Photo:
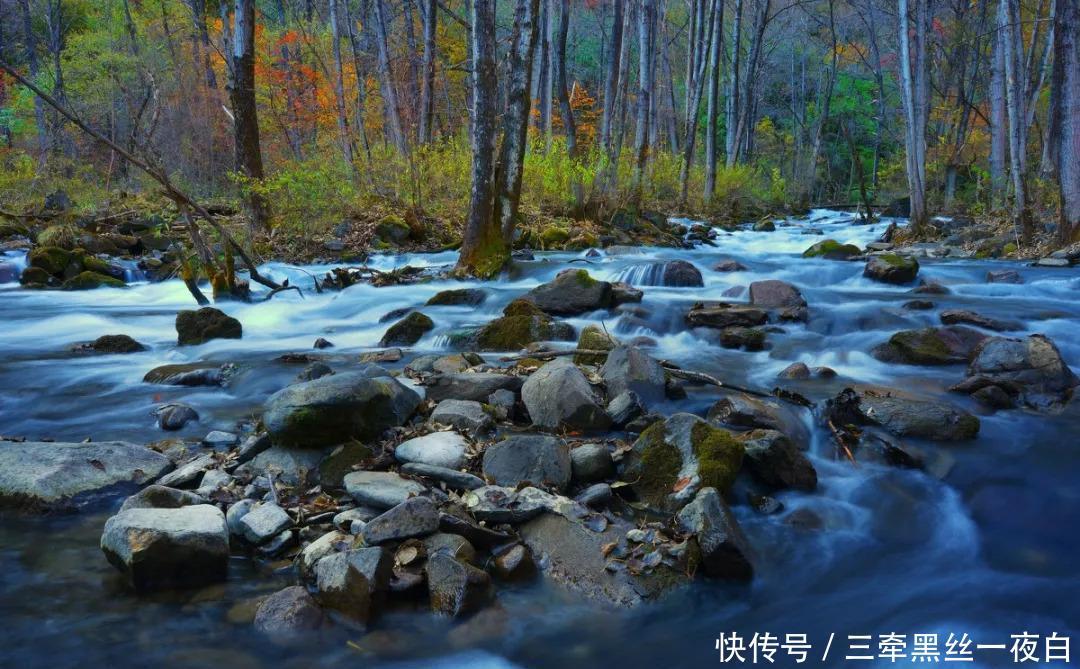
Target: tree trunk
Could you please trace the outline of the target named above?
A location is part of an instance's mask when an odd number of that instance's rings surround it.
[[[649,153],[650,110],[652,106],[651,97],[654,85],[653,74],[653,42],[652,35],[656,8],[654,0],[641,0],[638,19],[639,63],[637,106],[637,119],[635,139],[634,198],[637,205],[641,205],[644,183],[644,175]]]
[[[1012,187],[1012,214],[1015,230],[1020,235],[1024,244],[1030,243],[1033,231],[1030,216],[1027,208],[1026,169],[1026,78],[1021,59],[1023,48],[1019,4],[1018,0],[1000,0],[998,19],[999,30],[1004,34],[1004,54],[1006,82],[1006,103],[1009,129],[1008,136],[1010,171]]]
[[[743,0],[735,0],[733,19],[730,66],[726,100],[726,128],[725,151],[726,163],[729,168],[735,163],[736,149],[735,150],[737,118],[740,109],[741,77],[741,55]]]
[[[472,130],[471,139],[472,159],[470,205],[463,233],[463,241],[456,268],[456,273],[486,278],[494,277],[510,258],[510,248],[504,238],[498,221],[494,215],[494,200],[496,189],[495,163],[497,87],[496,64],[495,0],[472,0],[470,9],[472,82]]]
[[[356,25],[357,21],[353,18],[348,1],[344,7],[349,39],[352,51],[356,89],[355,110],[356,124],[368,166],[372,165],[370,142],[366,130],[365,120],[366,116],[367,81],[366,72],[363,61],[364,46],[361,42],[362,35],[358,34]],[[360,17],[360,25],[366,25],[366,13]]]
[[[357,172],[353,157],[353,147],[344,93],[344,75],[341,48],[340,12],[339,3],[346,0],[330,0],[329,7],[329,21],[331,25],[332,47],[335,66],[334,81],[334,90],[338,129],[343,157],[351,173],[355,177]]]
[[[990,130],[991,134],[990,145],[989,166],[992,206],[999,207],[1004,203],[1006,188],[1007,132],[1005,78],[1005,62],[1004,47],[1005,33],[995,20],[992,42],[991,76],[989,85],[990,115]]]
[[[1056,0],[1055,60],[1061,60],[1064,75],[1059,99],[1061,124],[1059,133],[1058,166],[1058,178],[1061,206],[1059,233],[1062,243],[1080,240],[1080,0]]]
[[[559,101],[560,116],[563,124],[566,141],[566,149],[572,165],[578,158],[577,131],[570,97],[566,61],[566,47],[570,18],[570,0],[559,0],[559,23],[555,35],[554,50],[552,56],[553,74]],[[571,183],[576,210],[581,210],[584,198],[582,185],[578,179],[572,178]]]
[[[898,35],[900,47],[899,71],[905,121],[905,146],[906,170],[909,189],[911,226],[916,234],[923,234],[928,223],[925,181],[926,128],[928,113],[928,94],[926,46],[926,30],[928,19],[928,0],[915,0],[914,21],[913,27],[909,0],[898,0]]]
[[[377,45],[377,68],[384,108],[386,126],[390,141],[395,147],[400,155],[405,156],[408,152],[408,146],[400,115],[396,90],[392,77],[388,42],[387,37],[387,22],[388,18],[385,4],[385,0],[375,0],[374,4],[375,14],[375,34]]]
[[[21,0],[21,4],[26,55],[31,80],[38,81],[40,70],[37,49],[37,38],[33,28],[33,19],[30,7],[29,0]],[[44,107],[40,98],[35,96],[34,102],[35,120],[39,153],[39,160],[44,161],[50,141],[50,137],[46,122]]]
[[[504,117],[503,140],[500,149],[497,180],[496,206],[496,219],[501,230],[503,240],[507,248],[511,248],[518,212],[531,107],[531,78],[535,47],[539,32],[538,16],[539,10],[539,0],[517,0],[509,69],[508,108]]]
[[[434,109],[435,61],[437,18],[437,0],[423,0],[424,22],[424,48],[422,60],[422,79],[419,130],[419,142],[424,143],[431,142]]]
[[[706,205],[710,204],[715,193],[715,188],[719,147],[719,127],[722,53],[724,48],[723,31],[723,22],[724,4],[723,0],[717,0],[711,16],[712,26],[712,37],[709,47],[709,74],[707,108],[705,140],[705,180],[703,198]]]
[[[255,17],[255,0],[235,0],[232,35],[231,70],[233,74],[230,82],[229,91],[233,117],[235,169],[248,179],[259,180],[264,177],[260,144],[259,129],[255,96],[255,59],[254,55]],[[264,198],[252,190],[248,198],[253,231],[265,232],[269,230],[269,215]]]
[[[552,136],[553,94],[554,88],[553,65],[553,47],[552,43],[555,0],[541,0],[541,6],[540,29],[541,33],[539,90],[539,129],[544,142],[545,153],[549,150]]]
[[[614,14],[611,32],[610,55],[605,74],[603,105],[599,137],[599,145],[601,156],[608,156],[611,150],[612,128],[615,112],[615,106],[621,60],[623,36],[624,6],[623,0],[616,0],[614,4]]]
[[[706,69],[710,58],[700,57],[697,61],[697,68],[692,77],[693,85],[686,112],[686,122],[684,127],[682,161],[680,168],[680,203],[684,208],[687,202],[688,192],[689,172],[694,159],[694,153],[696,145],[699,111],[702,97],[704,90]],[[704,45],[711,45],[714,40],[714,34],[715,22],[713,18],[717,11],[717,0],[712,0],[709,4],[708,14],[703,17],[708,26],[703,25],[701,29],[705,35]]]

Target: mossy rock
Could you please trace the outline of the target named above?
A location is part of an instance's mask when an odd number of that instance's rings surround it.
[[[888,342],[875,348],[872,352],[875,358],[887,362],[895,362],[918,365],[945,365],[966,363],[971,359],[977,346],[988,337],[977,330],[960,326],[947,326],[914,330],[905,330],[893,334]]]
[[[1002,255],[1012,255],[1016,253],[1018,249],[1017,243],[1012,242],[1008,242],[1002,249]]]
[[[770,220],[767,220],[756,223],[753,227],[753,231],[758,232],[774,232],[776,229],[774,222]]]
[[[902,256],[897,254],[882,254],[870,257],[864,269],[864,277],[877,281],[897,285],[907,284],[913,282],[917,276],[920,268],[918,261],[913,257]]]
[[[599,239],[594,235],[590,233],[587,233],[577,236],[571,239],[564,245],[564,249],[570,251],[580,251],[600,246]]]
[[[583,350],[612,351],[618,343],[607,332],[595,325],[589,325],[582,330],[578,339],[577,348]],[[575,364],[603,365],[607,358],[607,354],[579,354],[574,357]]]
[[[560,227],[550,226],[541,231],[538,237],[541,247],[545,249],[560,248],[570,239],[571,235],[569,231]]]
[[[714,426],[697,416],[686,413],[677,413],[662,422],[656,422],[643,431],[627,456],[623,480],[632,481],[631,488],[640,500],[653,509],[665,512],[677,510],[691,500],[698,490],[709,486],[726,493],[730,489],[741,468],[745,452],[745,446],[729,432]]]
[[[538,341],[561,341],[572,340],[575,333],[573,327],[568,324],[556,321],[543,314],[506,315],[487,324],[476,334],[476,346],[481,351],[509,351],[518,350]]]
[[[434,328],[434,323],[431,318],[421,312],[415,311],[410,313],[387,330],[380,342],[380,346],[384,347],[391,346],[411,346],[421,339],[424,334]]]
[[[518,298],[509,303],[503,310],[504,316],[536,316],[545,317],[548,315],[533,303],[522,298]]]
[[[107,275],[96,272],[88,271],[84,271],[65,281],[61,287],[64,290],[86,290],[95,289],[103,287],[117,287],[122,288],[127,286],[123,281]]]
[[[375,235],[385,243],[392,244],[400,244],[408,239],[412,231],[410,227],[403,217],[395,214],[391,214],[384,217],[375,227]]]
[[[62,276],[75,257],[72,251],[58,247],[48,246],[39,246],[30,251],[27,258],[29,266],[39,268],[53,276]]]
[[[862,254],[861,250],[856,246],[852,244],[842,244],[832,239],[826,239],[816,243],[803,252],[803,257],[810,258],[819,257],[832,260],[847,260]]]
[[[26,237],[30,237],[30,231],[28,227],[22,224],[15,222],[0,222],[0,239],[17,236]]]
[[[219,338],[236,339],[242,338],[242,325],[238,320],[213,307],[204,307],[196,311],[190,310],[183,310],[178,313],[175,323],[179,345],[198,345],[210,340]]]
[[[40,267],[27,267],[21,274],[19,278],[21,284],[25,287],[45,287],[54,278],[50,274]]]
[[[109,263],[95,256],[86,254],[78,254],[77,259],[81,264],[84,270],[112,276],[115,270]]]
[[[36,241],[38,245],[46,247],[55,247],[70,250],[76,248],[79,244],[80,231],[77,227],[69,223],[53,224],[39,233]]]

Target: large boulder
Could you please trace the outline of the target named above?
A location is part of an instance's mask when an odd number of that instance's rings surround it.
[[[521,388],[522,399],[535,425],[543,429],[604,430],[610,427],[611,420],[598,400],[584,374],[569,359],[561,358],[547,363],[531,375]]]
[[[41,510],[75,506],[111,489],[127,486],[141,486],[153,480],[172,468],[172,463],[166,456],[140,445],[124,442],[111,441],[83,443],[41,442],[0,442],[0,507],[23,507]]]
[[[848,260],[863,255],[859,247],[852,244],[843,244],[831,239],[826,239],[814,244],[803,252],[803,257],[812,258],[823,258],[833,260]]]
[[[721,303],[697,303],[692,306],[686,317],[689,325],[715,328],[742,327],[750,327],[762,325],[768,322],[768,315],[767,311],[759,307]]]
[[[426,315],[417,311],[413,311],[395,323],[386,331],[379,344],[381,347],[398,346],[409,346],[418,342],[423,335],[434,328],[434,322]]]
[[[557,315],[577,315],[614,306],[612,286],[609,282],[593,279],[586,270],[571,270],[562,271],[553,281],[534,288],[524,298],[548,314]]]
[[[701,564],[705,574],[712,577],[736,580],[750,580],[753,576],[750,547],[736,519],[715,488],[702,488],[693,500],[679,511],[676,520],[680,530],[693,535],[701,554]]]
[[[215,308],[209,307],[204,307],[196,311],[183,310],[178,313],[175,322],[179,345],[196,345],[218,338],[237,339],[242,338],[242,327],[240,322],[236,319]]]
[[[608,396],[613,398],[627,391],[635,392],[637,397],[648,406],[663,401],[665,397],[666,379],[665,371],[659,362],[637,347],[629,346],[619,346],[609,353],[607,359],[600,372],[607,389]]]
[[[624,273],[621,278],[631,284],[637,286],[697,287],[704,286],[703,278],[699,270],[690,262],[683,260],[672,260],[652,262],[630,267]]]
[[[806,321],[808,317],[807,304],[800,291],[792,284],[778,280],[772,279],[750,283],[749,289],[750,303],[755,306],[770,309],[780,310],[780,320]]]
[[[685,573],[661,564],[652,570],[645,570],[635,573],[628,569],[609,568],[619,566],[610,562],[607,556],[613,549],[627,551],[625,535],[633,527],[620,520],[614,520],[603,531],[597,532],[583,524],[554,513],[543,513],[518,528],[522,541],[535,556],[545,578],[570,591],[606,606],[626,608],[657,600],[686,582]]]
[[[731,392],[710,407],[707,416],[710,421],[740,430],[755,429],[775,430],[786,436],[801,450],[809,449],[810,434],[802,419],[784,404],[770,399],[756,397],[743,393]]]
[[[572,468],[570,454],[567,444],[561,439],[544,435],[514,435],[487,447],[483,459],[483,473],[488,479],[501,486],[515,487],[524,482],[549,486],[558,490],[564,490],[571,480]]]
[[[1063,359],[1054,342],[1044,335],[1032,335],[1022,339],[995,337],[987,339],[978,346],[967,371],[968,378],[958,389],[973,393],[990,386],[998,386],[1011,395],[1018,395],[1026,406],[1036,409],[1059,409],[1069,401],[1080,381]]]
[[[895,362],[916,365],[944,365],[965,363],[971,359],[977,346],[985,339],[986,335],[976,330],[961,326],[946,326],[916,330],[906,330],[898,332],[891,336],[889,341],[874,348],[871,353],[876,358],[885,362]]]
[[[130,509],[119,513],[106,521],[100,544],[109,562],[123,572],[132,586],[140,592],[163,588],[197,586],[224,580],[227,573],[229,550],[229,537],[224,514],[215,506],[205,504],[169,509]]]
[[[969,413],[946,402],[912,398],[886,390],[866,389],[859,393],[858,410],[864,423],[881,426],[896,436],[924,439],[934,441],[958,441],[974,439],[980,430],[980,420]]]
[[[712,487],[725,492],[731,487],[742,465],[745,447],[730,432],[716,427],[693,414],[677,413],[665,420],[654,423],[641,434],[623,460],[624,468],[622,479],[631,482],[630,488],[638,498],[650,507],[664,511],[672,511],[684,506],[701,488]]]
[[[914,281],[919,271],[919,263],[915,258],[893,254],[883,254],[870,257],[864,269],[864,276],[875,281],[898,285],[907,284]]]
[[[370,440],[376,438],[389,428],[401,425],[411,416],[421,401],[419,395],[393,378],[386,376],[370,377],[364,371],[336,374],[289,386],[274,394],[267,400],[263,421],[275,444],[303,447],[315,447],[341,443],[351,439]]]

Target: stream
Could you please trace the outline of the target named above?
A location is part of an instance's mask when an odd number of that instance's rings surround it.
[[[974,643],[1011,645],[1013,633],[1078,635],[1080,616],[1080,401],[1054,416],[1012,410],[989,414],[970,398],[945,390],[964,377],[964,366],[924,367],[878,362],[868,351],[898,330],[938,325],[942,308],[966,308],[990,317],[1021,320],[1025,329],[1006,336],[1043,333],[1055,341],[1066,361],[1080,371],[1080,272],[1004,261],[921,258],[920,277],[949,286],[951,294],[911,296],[909,287],[876,283],[862,277],[863,263],[801,258],[802,251],[824,237],[864,246],[880,237],[888,221],[862,226],[846,213],[816,210],[806,219],[779,223],[775,232],[719,231],[715,245],[686,249],[646,248],[586,260],[584,253],[540,253],[495,283],[443,281],[377,288],[360,284],[339,292],[314,294],[311,276],[328,268],[267,264],[265,273],[301,287],[263,303],[217,305],[243,323],[243,338],[176,347],[175,312],[194,307],[180,280],[82,292],[22,290],[17,283],[0,284],[0,434],[70,441],[126,440],[143,443],[174,436],[196,438],[253,421],[267,396],[288,384],[302,367],[275,360],[283,353],[309,351],[316,337],[330,339],[329,365],[375,349],[389,324],[378,320],[391,310],[418,306],[446,288],[483,287],[490,295],[482,305],[422,307],[437,325],[391,369],[418,355],[449,350],[450,333],[495,319],[507,303],[570,266],[609,281],[647,278],[646,262],[678,258],[701,269],[704,288],[644,286],[643,313],[633,317],[613,312],[566,319],[578,329],[602,322],[617,338],[648,337],[657,342],[650,354],[739,385],[770,390],[780,371],[795,361],[836,369],[837,378],[781,382],[819,403],[855,382],[880,384],[947,401],[979,415],[982,425],[978,439],[954,445],[920,444],[934,473],[839,460],[828,433],[805,419],[814,434],[810,455],[820,480],[816,493],[781,492],[782,514],[761,516],[741,500],[734,510],[756,552],[756,577],[749,586],[698,581],[655,604],[624,612],[606,611],[541,583],[499,589],[503,614],[456,626],[418,609],[390,611],[366,635],[336,628],[300,647],[283,649],[267,644],[249,624],[256,599],[290,583],[285,567],[233,558],[228,582],[204,589],[147,596],[132,595],[98,548],[101,528],[121,499],[71,516],[0,516],[0,615],[4,628],[0,667],[265,667],[357,666],[432,667],[671,667],[721,664],[714,642],[720,634],[806,634],[813,650],[806,664],[890,666],[890,661],[843,662],[848,634],[967,634]],[[768,277],[797,285],[809,304],[810,320],[769,335],[770,349],[752,353],[722,348],[689,332],[682,319],[691,304]],[[143,384],[143,374],[158,365],[199,361],[234,362],[239,370],[225,389]],[[149,347],[130,355],[87,355],[70,352],[73,344],[123,332]],[[153,407],[174,400],[192,405],[202,418],[166,436],[155,426]],[[452,265],[456,253],[374,256],[371,267]],[[660,408],[704,414],[717,395],[707,387],[688,386],[688,398]],[[1014,663],[1008,650],[979,650],[973,666],[1008,666]],[[1024,284],[986,283],[989,269],[1019,270]],[[936,302],[930,311],[901,309],[914,296]],[[711,268],[727,258],[742,262],[746,271],[718,272]],[[820,661],[830,634],[837,635],[830,656]]]

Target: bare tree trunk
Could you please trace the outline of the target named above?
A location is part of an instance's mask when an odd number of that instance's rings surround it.
[[[353,146],[345,100],[343,63],[341,49],[341,33],[339,19],[339,3],[344,0],[330,0],[329,7],[329,21],[331,25],[332,48],[335,65],[334,92],[338,128],[342,153],[346,163],[354,177],[357,172],[353,157]]]
[[[21,0],[21,4],[26,54],[31,79],[37,82],[40,72],[40,67],[37,50],[37,38],[33,26],[33,18],[31,12],[29,0]],[[34,103],[35,117],[39,155],[39,160],[44,161],[50,141],[50,135],[46,123],[44,107],[40,98],[35,97]]]
[[[688,195],[689,172],[694,159],[694,153],[696,145],[699,111],[705,85],[706,69],[710,59],[703,56],[697,60],[697,68],[692,77],[693,86],[686,112],[686,122],[684,130],[682,162],[680,168],[680,204],[685,207]],[[705,36],[704,45],[711,45],[714,41],[715,22],[713,18],[717,11],[717,0],[712,0],[709,4],[708,14],[702,17],[708,25],[702,25],[702,30]]]
[[[599,146],[602,157],[609,155],[611,149],[612,125],[614,120],[617,91],[622,52],[624,11],[624,1],[617,0],[614,4],[614,15],[612,24],[610,50],[611,54],[605,74],[604,96],[599,138]]]
[[[1007,137],[1008,132],[1005,99],[1005,62],[1004,47],[1005,34],[995,19],[992,41],[991,77],[989,82],[990,118],[990,147],[989,166],[992,206],[999,207],[1003,204],[1007,185],[1006,179]]]
[[[570,18],[570,0],[559,0],[559,23],[555,35],[554,50],[552,54],[553,75],[559,100],[560,115],[564,128],[567,152],[572,164],[578,160],[577,132],[569,91],[566,61],[566,47]],[[576,210],[581,210],[584,198],[582,185],[578,179],[574,178],[571,183]]]
[[[365,125],[367,89],[366,82],[367,78],[362,56],[364,51],[361,41],[362,35],[358,34],[356,24],[349,6],[349,2],[345,2],[344,8],[347,28],[353,57],[354,73],[356,80],[355,119],[362,146],[368,166],[372,164],[371,148]],[[365,24],[366,12],[359,17],[361,25]]]
[[[204,81],[207,88],[211,90],[217,90],[217,80],[216,75],[212,67],[210,54],[212,49],[206,17],[206,0],[186,0],[192,16],[192,20],[197,34],[196,44],[201,48],[197,55],[204,72]]]
[[[734,165],[736,158],[736,137],[737,117],[741,108],[740,100],[741,86],[741,58],[743,0],[735,0],[733,19],[731,50],[731,65],[729,70],[726,100],[726,134],[725,149],[726,163],[728,167]]]
[[[723,29],[724,0],[717,0],[711,16],[711,27],[712,37],[709,47],[709,75],[705,143],[706,161],[703,199],[706,205],[711,202],[715,192],[719,147],[719,131],[720,99],[722,56],[724,48]]]
[[[540,0],[517,0],[512,46],[510,51],[508,106],[504,119],[503,141],[500,148],[495,203],[497,221],[506,247],[511,247],[518,212],[531,107],[531,87],[532,67],[539,30],[538,17]]]
[[[913,27],[909,0],[898,0],[898,35],[900,47],[900,58],[899,65],[905,121],[906,172],[909,189],[911,225],[916,234],[922,234],[928,223],[925,178],[926,128],[928,113],[928,80],[926,48],[926,31],[928,20],[928,0],[915,0],[914,21]]]
[[[554,3],[558,0],[541,0],[540,29],[541,33],[539,90],[539,129],[544,142],[545,154],[550,148],[552,134],[554,86],[553,61]]]
[[[455,271],[461,274],[489,278],[497,274],[509,259],[510,249],[504,238],[498,221],[494,215],[494,199],[496,192],[495,160],[497,88],[496,65],[495,0],[472,0],[470,9],[472,81],[472,171],[470,206],[463,234],[463,242]]]
[[[1027,208],[1026,157],[1026,76],[1022,69],[1022,59],[1023,47],[1018,0],[1000,0],[998,20],[999,30],[1003,31],[1006,84],[1006,102],[1009,128],[1008,137],[1013,204],[1012,209],[1013,222],[1017,233],[1021,235],[1024,244],[1030,243],[1033,231],[1030,216]]]
[[[255,60],[254,56],[255,16],[255,0],[235,0],[232,36],[233,47],[231,57],[232,78],[230,82],[229,91],[233,117],[235,167],[239,173],[250,179],[259,180],[264,177],[261,152],[255,92]],[[269,216],[267,204],[262,196],[252,190],[249,196],[249,205],[253,231],[269,231]]]
[[[1061,96],[1065,78],[1064,59],[1056,54],[1059,42],[1057,12],[1064,9],[1058,1],[1054,0],[1053,14],[1055,23],[1052,50],[1052,65],[1050,75],[1049,97],[1047,111],[1047,118],[1042,139],[1042,149],[1039,175],[1046,180],[1056,180],[1058,176],[1058,167],[1061,143],[1059,139],[1062,125],[1062,101]]]
[[[390,140],[400,154],[404,156],[408,154],[408,144],[401,120],[398,103],[398,99],[392,76],[387,35],[387,22],[388,18],[385,4],[385,0],[375,0],[374,4],[375,14],[375,34],[377,46],[377,67],[384,107],[386,125]]]
[[[1058,169],[1058,179],[1061,204],[1059,235],[1062,243],[1080,240],[1080,0],[1056,0],[1055,60],[1060,60],[1064,74],[1059,99],[1061,124],[1059,135],[1060,141]]]
[[[424,47],[422,61],[422,79],[419,126],[419,142],[424,143],[431,142],[434,109],[435,59],[437,19],[437,0],[423,0],[424,16]]]
[[[637,98],[637,120],[635,136],[635,158],[634,181],[635,203],[640,205],[642,200],[644,175],[649,153],[649,140],[651,97],[654,85],[653,76],[653,42],[652,35],[656,8],[654,0],[640,0],[638,23],[639,59],[639,88]]]
[[[830,46],[831,58],[817,109],[817,118],[814,124],[811,146],[806,169],[803,173],[804,179],[801,185],[799,196],[802,204],[809,204],[817,184],[817,162],[820,155],[824,126],[828,122],[838,63],[838,53],[837,38],[833,0],[828,1],[828,11],[830,34],[831,39]]]

